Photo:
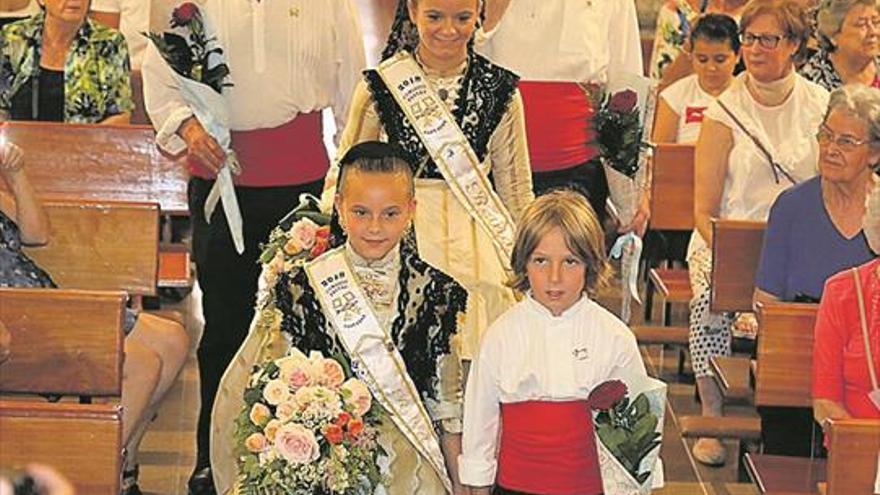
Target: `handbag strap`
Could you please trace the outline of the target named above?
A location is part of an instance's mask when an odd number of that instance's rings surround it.
[[[777,184],[779,183],[779,174],[781,173],[792,185],[796,185],[797,181],[779,164],[773,158],[766,146],[752,133],[744,125],[738,118],[723,102],[720,98],[716,100],[721,108],[733,121],[751,140],[762,153],[769,163]]]
[[[880,389],[878,382],[873,356],[870,344],[866,311],[859,273],[857,268],[851,268],[855,280],[856,292],[860,315],[861,328],[864,341],[865,353],[868,363],[868,368],[872,386],[874,391]]]

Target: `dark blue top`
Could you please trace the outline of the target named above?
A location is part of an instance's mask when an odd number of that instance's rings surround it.
[[[863,231],[850,239],[845,238],[834,225],[822,199],[821,180],[818,176],[785,191],[776,199],[770,211],[761,257],[756,278],[757,287],[785,301],[792,301],[799,294],[819,299],[826,279],[838,272],[867,262],[874,258]]]

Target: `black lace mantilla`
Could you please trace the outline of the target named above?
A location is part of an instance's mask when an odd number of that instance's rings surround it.
[[[486,158],[490,138],[506,112],[516,89],[518,78],[514,73],[492,63],[488,59],[470,51],[468,67],[461,86],[453,115],[481,162]],[[408,156],[411,165],[415,171],[421,169],[420,178],[442,178],[440,171],[430,158],[424,145],[404,113],[379,75],[375,70],[365,71],[365,78],[376,105],[379,117],[390,141],[399,145]],[[424,161],[426,166],[420,167]]]
[[[392,324],[392,337],[404,360],[409,374],[423,398],[436,399],[434,385],[437,378],[437,366],[439,358],[450,353],[450,340],[457,331],[458,316],[466,310],[467,292],[454,279],[430,266],[405,245],[402,245],[399,279],[398,313]],[[276,304],[283,316],[280,330],[292,335],[292,345],[307,353],[315,349],[327,355],[344,354],[344,349],[322,311],[320,304],[304,270],[299,269],[280,275],[275,287]]]

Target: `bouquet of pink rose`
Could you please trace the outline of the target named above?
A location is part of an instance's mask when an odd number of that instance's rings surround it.
[[[384,453],[377,441],[381,407],[373,402],[369,388],[361,381],[348,375],[341,364],[345,359],[330,359],[313,350],[308,357],[294,348],[290,355],[256,368],[244,393],[244,406],[236,422],[235,438],[239,449],[239,493],[244,494],[289,493],[294,494],[371,494],[383,480],[376,461]]]

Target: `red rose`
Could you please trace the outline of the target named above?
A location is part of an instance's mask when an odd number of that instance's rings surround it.
[[[344,434],[343,429],[339,426],[335,424],[331,424],[324,427],[323,434],[326,440],[331,444],[340,444],[343,440]]]
[[[611,98],[609,103],[609,107],[612,111],[619,112],[629,112],[633,110],[638,100],[637,94],[631,90],[626,90],[614,94]]]
[[[319,238],[328,239],[330,235],[330,227],[328,226],[322,226],[317,229],[316,234],[316,238]]]
[[[622,381],[616,380],[609,380],[601,384],[592,390],[587,399],[587,403],[591,409],[601,410],[610,409],[620,400],[624,398],[628,391],[627,387]]]
[[[350,414],[346,412],[341,412],[334,423],[335,424],[341,427],[346,425],[351,419],[351,415]]]
[[[191,2],[187,2],[182,4],[173,11],[172,16],[172,21],[175,26],[185,26],[189,24],[195,16],[199,14],[199,10],[197,6]]]
[[[363,420],[359,419],[352,419],[348,422],[347,429],[349,434],[353,437],[355,437],[362,433],[365,427]]]
[[[315,243],[310,252],[310,258],[316,258],[322,254],[328,249],[329,245],[329,239],[322,237],[316,237]]]

